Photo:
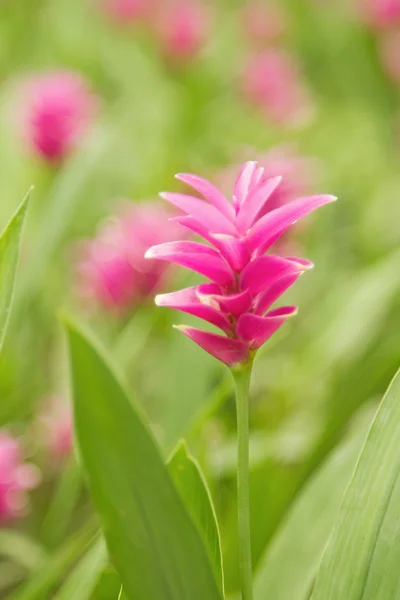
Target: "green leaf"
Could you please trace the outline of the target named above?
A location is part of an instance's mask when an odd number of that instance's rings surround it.
[[[377,413],[360,456],[354,476],[344,498],[343,504],[330,541],[318,574],[312,600],[336,600],[341,597],[350,600],[394,600],[400,597],[400,579],[398,573],[398,567],[400,560],[400,454],[399,449],[400,427],[400,376],[399,371],[391,384]]]
[[[307,600],[325,548],[339,511],[345,489],[354,470],[355,464],[366,435],[365,417],[351,438],[338,447],[311,479],[299,496],[260,561],[255,578],[255,600]]]
[[[205,479],[197,462],[190,456],[185,442],[181,439],[168,462],[168,470],[179,492],[187,510],[196,525],[208,552],[214,571],[215,576],[222,592],[224,587],[220,538],[217,520],[210,493]]]
[[[76,435],[93,500],[101,517],[106,538],[113,561],[121,577],[125,594],[129,600],[208,600],[220,600],[221,598],[208,556],[195,525],[188,514],[163,461],[160,452],[137,407],[133,404],[101,354],[74,326],[68,325],[68,333],[75,414]]]
[[[56,596],[54,600],[90,600],[93,591],[104,567],[106,566],[107,560],[107,552],[104,540],[100,538],[93,545],[72,572],[65,582]]]
[[[34,572],[44,564],[47,557],[46,552],[42,547],[22,533],[11,529],[0,530],[0,556],[12,558],[11,559],[28,570]]]
[[[71,566],[84,552],[93,540],[94,533],[96,526],[91,522],[81,531],[66,542],[64,546],[47,560],[41,566],[26,584],[22,586],[11,596],[11,600],[42,600],[49,597],[49,593],[58,583],[64,576]]]
[[[14,294],[14,286],[18,261],[20,245],[20,241],[24,219],[30,195],[30,190],[15,213],[3,232],[0,237],[0,285],[1,289],[0,300],[0,351],[3,344]]]

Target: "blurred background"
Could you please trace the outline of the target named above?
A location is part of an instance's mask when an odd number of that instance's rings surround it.
[[[0,598],[51,598],[84,551],[88,533],[97,526],[73,448],[66,354],[58,313],[65,308],[89,326],[106,345],[146,413],[166,457],[180,438],[185,436],[210,485],[221,528],[227,593],[238,590],[235,471],[235,408],[227,370],[173,329],[171,325],[193,319],[153,305],[154,294],[197,281],[186,273],[143,261],[148,246],[183,235],[177,224],[166,220],[167,207],[156,197],[160,190],[184,190],[173,174],[190,171],[208,178],[229,195],[242,161],[258,160],[270,174],[285,176],[277,206],[307,193],[334,193],[340,201],[306,219],[281,240],[276,252],[307,257],[317,265],[288,294],[301,311],[261,351],[255,366],[251,405],[251,501],[254,561],[256,569],[299,494],[337,446],[378,403],[400,361],[400,0],[247,0],[18,0],[2,0],[0,7],[0,221],[4,226],[31,184],[35,187],[24,234],[13,314],[0,361]],[[45,594],[23,595],[46,563],[52,578]],[[119,583],[110,567],[101,576],[110,588],[106,598],[117,598]]]

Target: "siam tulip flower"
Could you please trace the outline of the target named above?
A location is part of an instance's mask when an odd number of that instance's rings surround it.
[[[21,447],[17,439],[3,429],[0,432],[0,522],[3,523],[22,516],[26,511],[28,504],[27,491],[33,488],[38,484],[39,478],[39,472],[36,467],[23,462]]]
[[[383,65],[387,73],[395,84],[400,84],[400,30],[395,30],[390,32],[389,32],[383,36],[380,41],[380,52]]]
[[[304,85],[299,68],[294,58],[282,49],[274,48],[269,48],[261,52],[251,55],[242,74],[241,86],[244,96],[250,104],[265,113],[266,117],[278,125],[296,125],[308,120],[312,114],[313,109],[310,97]]]
[[[284,35],[286,28],[286,18],[284,13],[280,7],[276,4],[266,3],[260,0],[254,0],[245,5],[241,13],[241,24],[244,32],[251,43],[260,44],[275,42]]]
[[[117,23],[124,24],[131,24],[139,22],[146,19],[151,12],[154,6],[153,0],[104,0],[104,10],[109,17]]]
[[[235,182],[231,203],[213,184],[195,175],[181,174],[176,177],[203,196],[205,200],[185,194],[165,192],[160,196],[186,214],[175,219],[180,225],[204,238],[208,245],[195,241],[175,241],[153,246],[146,253],[146,258],[171,262],[190,269],[208,278],[210,282],[155,297],[158,306],[167,306],[198,317],[221,330],[223,335],[186,326],[179,327],[185,334],[213,356],[229,366],[250,361],[255,353],[287,319],[297,312],[297,306],[272,307],[281,295],[307,270],[314,266],[309,261],[299,258],[277,256],[266,253],[288,228],[300,218],[321,206],[335,200],[334,196],[324,195],[303,197],[270,210],[268,204],[281,183],[281,176],[267,177],[256,162],[246,162]]]
[[[386,29],[400,25],[400,0],[360,0],[360,11],[365,22],[373,29],[381,30]]]
[[[155,28],[161,50],[166,58],[173,61],[184,62],[192,60],[197,57],[205,43],[209,27],[209,14],[206,6],[199,0],[166,0],[159,13]]]
[[[24,105],[24,135],[32,149],[50,163],[59,163],[74,151],[81,141],[97,109],[97,100],[83,77],[78,73],[66,70],[60,70],[31,78],[26,85],[26,91],[27,99]]]
[[[45,409],[43,413],[40,417],[40,421],[43,431],[42,436],[45,446],[49,451],[52,457],[58,460],[62,460],[68,457],[72,453],[73,447],[73,420],[71,407],[57,396],[53,396],[45,405]]]
[[[176,224],[167,220],[170,215],[163,207],[157,204],[139,205],[130,205],[126,204],[114,218],[107,221],[101,228],[97,237],[82,243],[77,263],[78,291],[82,298],[95,303],[105,310],[121,312],[131,309],[144,301],[157,289],[166,272],[166,265],[151,263],[144,260],[144,252],[150,245],[175,239],[178,229]]]

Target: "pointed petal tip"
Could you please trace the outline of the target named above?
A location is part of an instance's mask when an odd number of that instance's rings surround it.
[[[144,255],[145,260],[146,259],[149,259],[154,258],[153,249],[155,247],[149,247],[151,248],[147,249]]]

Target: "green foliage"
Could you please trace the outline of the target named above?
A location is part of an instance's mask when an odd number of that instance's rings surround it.
[[[223,593],[223,573],[219,529],[211,497],[206,482],[198,464],[190,455],[185,443],[182,439],[175,449],[167,464],[169,472],[181,496],[186,508],[196,525],[200,533],[209,554],[216,578]]]
[[[360,456],[354,476],[345,495],[341,510],[318,574],[312,600],[331,600],[344,597],[348,600],[394,600],[399,597],[400,585],[397,566],[400,554],[400,511],[400,457],[398,449],[398,443],[400,432],[400,372],[392,382],[384,398],[370,429],[365,445]]]
[[[155,441],[144,423],[140,414],[101,355],[74,326],[69,325],[68,330],[77,440],[94,502],[99,512],[112,559],[119,571],[127,599],[169,600],[182,598],[217,599],[221,598],[206,551],[196,528],[185,508],[163,462]]]

